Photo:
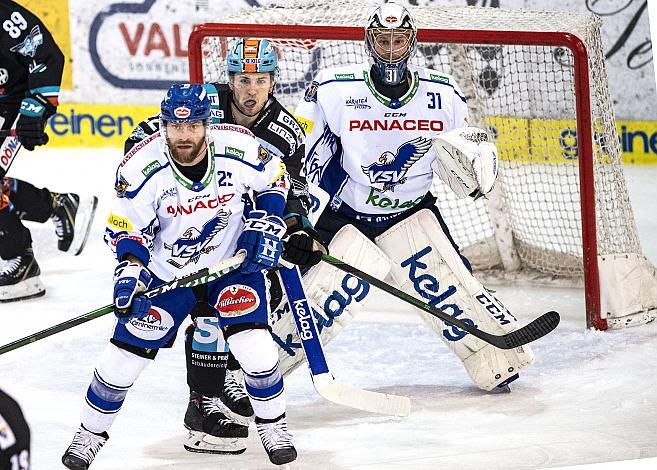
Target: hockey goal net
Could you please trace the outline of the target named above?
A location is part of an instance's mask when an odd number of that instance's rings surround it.
[[[585,285],[587,326],[602,329],[643,323],[653,320],[657,311],[657,284],[654,268],[642,254],[624,177],[619,142],[610,98],[600,32],[601,20],[594,15],[571,12],[545,12],[489,8],[409,7],[418,28],[418,49],[412,63],[451,74],[468,97],[471,125],[487,128],[494,138],[500,154],[500,177],[489,200],[459,200],[438,180],[434,186],[441,211],[457,243],[480,274]],[[190,77],[193,82],[227,82],[225,58],[237,37],[267,38],[275,45],[280,59],[280,71],[275,90],[276,97],[292,111],[319,69],[368,61],[363,42],[365,22],[377,3],[369,1],[340,0],[336,1],[307,0],[248,9],[219,23],[196,26],[189,43]]]

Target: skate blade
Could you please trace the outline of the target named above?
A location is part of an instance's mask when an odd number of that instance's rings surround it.
[[[184,447],[188,452],[217,454],[240,454],[246,451],[246,438],[220,438],[198,431],[188,430],[188,435],[184,443]]]
[[[79,255],[83,250],[89,235],[98,202],[98,198],[94,196],[82,198],[81,197],[75,219],[74,238],[67,252],[75,256]]]
[[[46,293],[45,289],[38,276],[24,280],[14,285],[0,287],[0,303],[14,302],[42,296]]]

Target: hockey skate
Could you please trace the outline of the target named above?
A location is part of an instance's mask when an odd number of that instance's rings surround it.
[[[227,417],[222,411],[223,407],[219,398],[201,395],[192,391],[184,420],[185,427],[188,431],[188,436],[184,444],[184,448],[191,452],[225,454],[240,454],[246,450],[246,439],[248,435],[248,427],[235,422]]]
[[[224,406],[222,412],[231,419],[244,426],[248,426],[254,419],[254,412],[248,396],[243,387],[238,379],[237,374],[241,375],[239,371],[235,371],[227,370],[224,384],[223,393],[220,397],[221,402]]]
[[[40,273],[40,269],[34,257],[32,248],[28,247],[24,253],[15,258],[8,260],[4,267],[0,271],[0,302],[7,302],[16,301],[45,295],[45,289],[39,278]]]
[[[51,193],[53,201],[53,213],[52,218],[58,239],[58,250],[76,255],[80,254],[84,247],[89,234],[98,201],[95,196],[81,199],[78,195],[71,193]]]
[[[264,420],[257,417],[255,419],[256,427],[261,440],[271,462],[276,465],[283,465],[294,461],[297,457],[297,453],[295,448],[292,443],[292,435],[288,432],[285,413],[277,418],[270,420]]]
[[[67,449],[62,457],[62,462],[67,469],[76,470],[87,470],[93,461],[100,448],[106,443],[110,436],[105,431],[101,434],[92,433],[81,425],[74,436],[73,441]]]

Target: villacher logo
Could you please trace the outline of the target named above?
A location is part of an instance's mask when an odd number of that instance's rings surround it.
[[[235,317],[245,315],[257,309],[260,303],[259,295],[252,287],[238,284],[224,288],[220,293],[215,307],[219,312],[220,316],[227,318]]]

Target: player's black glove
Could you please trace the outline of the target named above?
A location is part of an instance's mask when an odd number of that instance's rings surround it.
[[[304,216],[296,214],[289,214],[284,217],[287,228],[287,233],[288,237],[284,242],[284,251],[283,258],[292,263],[298,265],[312,266],[320,262],[323,254],[328,254],[328,250],[313,227],[310,221]]]
[[[44,145],[50,140],[45,132],[45,128],[48,118],[55,113],[56,109],[42,94],[33,94],[23,99],[21,103],[18,122],[16,130],[17,136],[23,147],[30,151],[34,150],[35,146]]]

